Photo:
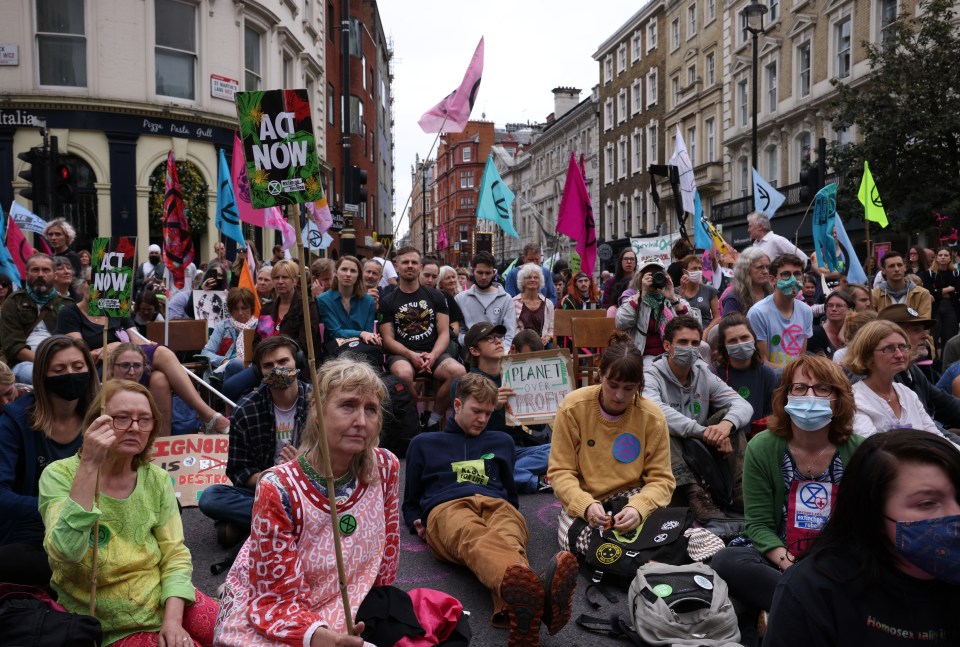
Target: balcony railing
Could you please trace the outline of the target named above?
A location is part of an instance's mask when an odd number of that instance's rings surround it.
[[[710,216],[711,221],[716,224],[724,223],[744,218],[753,211],[753,195],[748,195],[725,202],[714,204]],[[799,182],[781,187],[776,187],[778,191],[785,195],[786,199],[781,209],[787,210],[791,207],[802,206],[806,208],[806,204],[801,204],[800,193],[802,186]],[[839,186],[842,182],[842,178],[834,174],[829,174],[826,178],[826,184],[837,182]]]

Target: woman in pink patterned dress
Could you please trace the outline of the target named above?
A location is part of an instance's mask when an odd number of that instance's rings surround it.
[[[285,644],[356,647],[366,644],[360,636],[364,623],[357,623],[354,636],[347,635],[334,554],[333,538],[316,417],[312,406],[297,459],[264,472],[257,486],[251,533],[228,576],[215,635],[215,645],[224,647]],[[377,447],[382,421],[382,405],[388,394],[375,372],[364,363],[346,358],[326,362],[320,372],[318,388],[334,475],[342,548],[352,618],[372,587],[392,584],[399,566],[399,461],[392,453]]]

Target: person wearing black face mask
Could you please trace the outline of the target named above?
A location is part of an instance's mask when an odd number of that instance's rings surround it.
[[[38,485],[43,469],[53,461],[73,456],[82,444],[82,419],[87,409],[95,399],[99,389],[92,357],[84,342],[64,335],[53,335],[38,345],[34,365],[34,391],[24,395],[6,406],[0,421],[0,581],[34,585],[41,587],[48,586],[51,574],[43,544],[44,528],[38,512]]]
[[[134,280],[134,299],[138,299],[144,290],[156,291],[158,289],[162,289],[164,278],[165,267],[162,262],[161,253],[161,249],[159,245],[153,244],[148,247],[148,260],[140,264],[135,271]]]

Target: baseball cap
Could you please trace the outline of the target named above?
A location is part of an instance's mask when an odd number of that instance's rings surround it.
[[[507,331],[503,325],[496,325],[489,322],[479,322],[471,327],[466,334],[464,340],[466,348],[471,348],[476,347],[479,341],[492,334],[505,335]]]
[[[926,329],[931,329],[935,324],[935,320],[922,317],[916,310],[904,304],[895,304],[886,307],[881,310],[878,315],[879,319],[893,322],[899,324],[911,324],[916,323],[923,324]]]
[[[642,274],[646,271],[650,270],[655,272],[656,271],[665,271],[665,266],[660,260],[656,259],[649,259],[644,261],[639,267],[639,273]]]

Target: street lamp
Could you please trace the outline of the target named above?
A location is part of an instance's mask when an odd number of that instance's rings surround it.
[[[753,168],[757,169],[757,124],[758,102],[758,38],[763,29],[763,18],[768,10],[767,6],[755,0],[751,1],[741,12],[746,22],[746,28],[753,36],[752,94],[752,160]]]

